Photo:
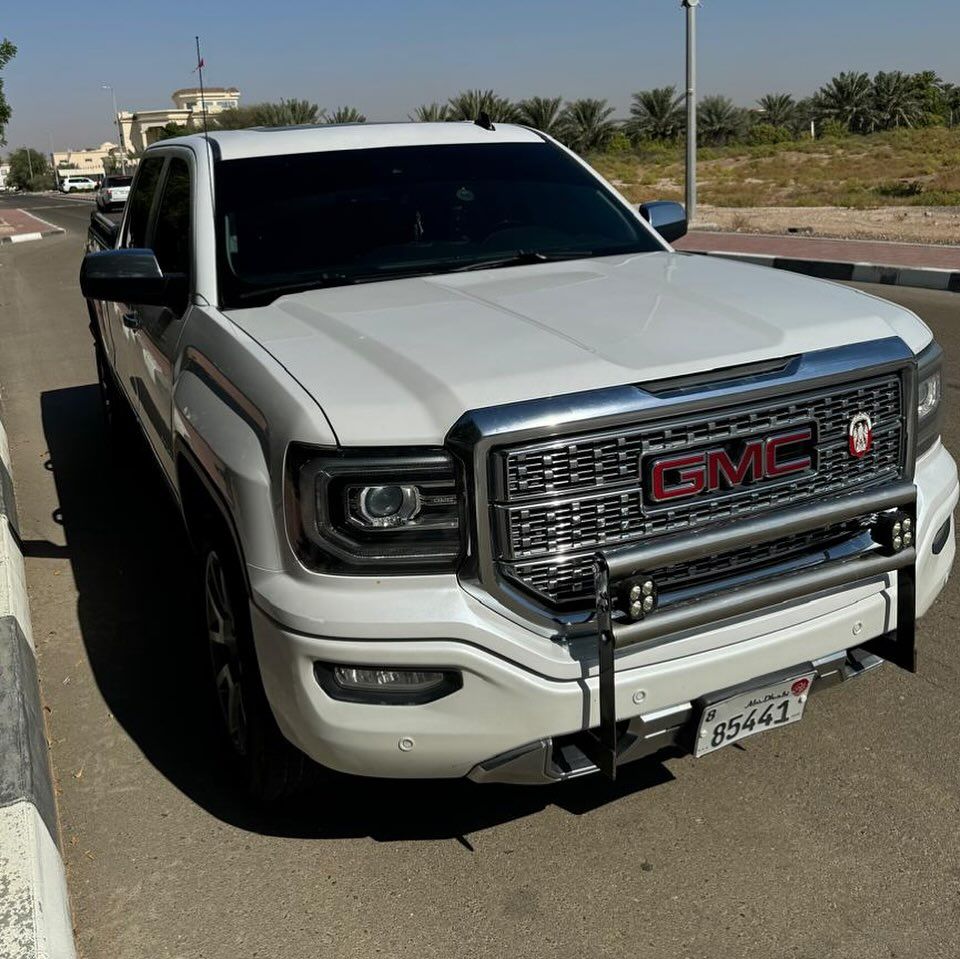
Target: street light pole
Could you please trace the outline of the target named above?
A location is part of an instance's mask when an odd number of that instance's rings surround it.
[[[686,210],[688,222],[692,223],[696,220],[697,196],[697,112],[696,89],[696,10],[702,0],[681,0],[681,4],[686,10],[686,30],[687,50],[686,75],[686,107],[687,111],[686,138]]]
[[[116,123],[118,133],[121,168],[121,172],[126,175],[126,169],[125,148],[123,132],[117,107],[116,95],[113,86],[106,84],[102,84],[102,89],[109,90],[112,94],[114,122]]]

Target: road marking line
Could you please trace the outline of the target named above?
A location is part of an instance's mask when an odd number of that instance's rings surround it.
[[[28,216],[30,216],[42,223],[56,230],[63,230],[63,228],[55,224],[36,215],[28,210],[22,209],[18,211]]]

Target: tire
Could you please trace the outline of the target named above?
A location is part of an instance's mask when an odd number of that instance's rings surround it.
[[[262,682],[254,645],[247,592],[234,546],[215,535],[200,550],[201,595],[213,690],[217,703],[222,732],[237,771],[249,795],[259,803],[270,804],[294,795],[303,784],[308,766],[308,759],[282,736],[273,716]]]
[[[94,346],[100,400],[104,419],[114,445],[122,446],[130,440],[131,414],[126,398],[122,394],[108,363],[101,342],[96,338]]]

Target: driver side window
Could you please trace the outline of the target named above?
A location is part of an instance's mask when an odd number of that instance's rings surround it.
[[[175,156],[170,161],[165,184],[156,219],[153,235],[152,247],[163,274],[179,273],[190,274],[191,234],[191,193],[190,170],[186,161]]]
[[[164,157],[150,157],[143,160],[133,188],[128,199],[129,213],[125,246],[129,248],[142,248],[146,246],[146,237],[149,218],[164,162]]]

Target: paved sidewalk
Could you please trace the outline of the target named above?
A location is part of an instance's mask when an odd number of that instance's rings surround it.
[[[706,231],[693,231],[675,244],[677,250],[718,255],[831,280],[868,282],[960,292],[960,246],[931,245],[865,240],[851,240],[762,234],[743,234]]]
[[[49,234],[65,232],[62,228],[43,219],[21,209],[3,208],[0,212],[0,242],[18,242],[26,240],[38,239]]]

